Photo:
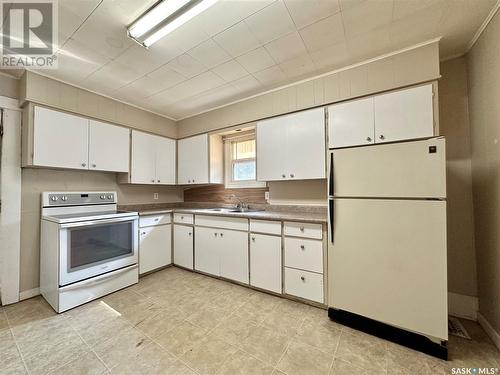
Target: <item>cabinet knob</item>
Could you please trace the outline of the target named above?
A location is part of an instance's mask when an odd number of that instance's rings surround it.
[[[300,231],[303,232],[304,232],[305,228],[304,227],[300,227]]]
[[[146,233],[147,232],[142,232],[141,235],[145,235]]]
[[[181,216],[181,220],[185,219],[184,218],[184,216]]]
[[[156,218],[153,220],[158,221],[159,221],[159,218]]]
[[[190,232],[187,234],[190,236],[193,234]]]
[[[305,281],[305,277],[303,276],[301,276],[301,280],[304,281]]]
[[[188,180],[188,183],[191,183],[191,180]]]
[[[290,177],[293,178],[294,178],[294,174],[290,174]]]
[[[156,181],[153,179],[150,181],[154,183]]]
[[[192,182],[194,183],[195,181],[193,178]]]
[[[381,134],[379,137],[379,139],[384,140],[385,138],[385,136]]]
[[[96,168],[96,164],[92,164],[92,167],[95,168]]]
[[[367,137],[366,140],[366,141],[371,142],[372,141],[371,137]]]
[[[286,178],[286,174],[282,174],[282,178]]]
[[[300,246],[301,250],[305,250],[305,246],[303,245]]]
[[[223,233],[220,233],[220,237],[223,237]]]
[[[216,233],[214,233],[214,236],[217,237],[219,235]]]
[[[255,242],[255,237],[252,237],[252,241]]]
[[[81,165],[82,167],[86,167],[86,163],[82,163]]]

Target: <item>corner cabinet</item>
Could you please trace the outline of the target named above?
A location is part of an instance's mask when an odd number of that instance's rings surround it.
[[[23,131],[23,166],[62,168],[86,170],[94,170],[116,172],[129,172],[129,129],[123,127],[88,119],[68,113],[57,111],[43,107],[29,105],[26,110],[28,114],[28,120]]]
[[[178,171],[177,176],[178,184],[182,185],[195,184],[223,183],[223,146],[222,137],[218,135],[201,134],[201,135],[194,136],[178,140]]]
[[[432,83],[408,89],[404,89],[361,99],[335,104],[328,107],[328,124],[329,148],[337,148],[372,144],[431,137],[436,135],[434,117],[434,96]]]
[[[264,181],[298,180],[311,179],[321,179],[326,177],[325,166],[325,115],[324,108],[317,108],[258,122],[257,127],[257,180]]]
[[[176,165],[176,141],[172,139],[133,130],[132,132],[131,153],[131,166],[129,180],[128,182],[134,184],[151,184],[170,185],[176,183],[175,177]]]

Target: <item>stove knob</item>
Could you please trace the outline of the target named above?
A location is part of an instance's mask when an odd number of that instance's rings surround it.
[[[106,196],[102,195],[101,194],[100,199],[105,199],[105,197]]]
[[[63,201],[67,201],[68,197],[67,199],[67,196],[62,196],[61,199]]]
[[[112,195],[108,195],[107,198],[111,200],[112,198],[113,200],[113,196]]]
[[[53,200],[54,202],[58,200],[58,197],[57,196],[53,196],[50,198],[52,202]]]

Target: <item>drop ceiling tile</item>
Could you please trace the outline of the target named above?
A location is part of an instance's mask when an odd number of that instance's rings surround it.
[[[267,50],[262,47],[256,49],[246,53],[240,56],[236,59],[248,72],[253,73],[275,65],[275,62],[267,51]]]
[[[58,21],[59,41],[59,45],[63,45],[67,38],[71,36],[92,12],[96,6],[100,5],[100,0],[58,0]]]
[[[275,84],[280,83],[286,80],[286,76],[283,72],[279,66],[274,66],[255,73],[253,75],[263,86],[267,87]]]
[[[245,76],[249,74],[236,60],[231,60],[218,66],[212,69],[216,74],[227,82],[230,82]]]
[[[209,35],[204,31],[200,24],[200,20],[196,17],[178,28],[155,43],[152,47],[156,47],[160,51],[164,49],[174,49],[178,50],[182,53],[186,52],[203,42],[209,39]]]
[[[153,95],[167,88],[162,81],[154,79],[148,76],[144,76],[119,89],[119,91],[130,91],[136,93],[136,98],[145,98]]]
[[[169,92],[177,101],[182,100],[211,89],[215,88],[224,84],[224,82],[222,79],[212,72],[208,71],[201,74],[177,85],[165,91]]]
[[[279,65],[284,74],[289,78],[294,78],[303,77],[308,74],[316,70],[315,64],[314,63],[310,56],[306,54],[307,55],[302,55],[289,60],[284,62]]]
[[[141,77],[142,74],[133,68],[115,61],[112,61],[101,68],[93,73],[84,80],[89,81],[94,87],[101,85],[106,88],[115,90]]]
[[[205,66],[197,60],[187,54],[183,54],[173,60],[167,64],[170,68],[188,78],[195,76],[207,70]]]
[[[372,0],[339,0],[339,4],[342,12],[348,9],[356,6],[360,4]]]
[[[277,63],[280,63],[303,54],[307,53],[306,49],[302,40],[297,31],[289,34],[273,41],[265,45],[265,48],[270,54]]]
[[[162,56],[158,56],[153,53],[149,50],[137,44],[134,44],[118,57],[113,61],[132,67],[137,71],[145,74],[155,70],[167,62]]]
[[[188,79],[181,74],[174,70],[168,65],[165,65],[148,74],[148,76],[157,81],[161,81],[165,89],[176,85]]]
[[[256,38],[251,32],[245,22],[240,22],[219,34],[214,37],[214,39],[222,48],[228,52],[231,56],[236,57],[247,52],[256,48],[260,45],[259,41]]]
[[[252,32],[262,44],[267,43],[291,32],[295,30],[294,24],[284,4],[281,0],[278,0],[244,20]]]
[[[337,43],[343,42],[345,39],[343,24],[341,14],[337,12],[337,14],[321,20],[304,28],[299,31],[302,38],[306,46],[309,51],[315,51]]]
[[[338,0],[310,0],[306,1],[300,0],[284,0],[292,18],[297,28],[301,28],[307,25],[311,24],[340,11],[340,6]]]
[[[219,65],[231,59],[231,57],[217,44],[213,40],[209,39],[190,50],[188,54],[199,61],[204,65],[209,68]]]
[[[338,44],[329,46],[319,50],[310,53],[310,55],[315,64],[318,69],[328,70],[332,70],[346,65],[350,58],[346,43],[344,42]]]
[[[445,0],[427,0],[411,1],[406,0],[406,1],[394,1],[393,19],[396,20],[410,16],[420,11],[430,7],[439,6],[439,5],[443,6],[447,5]]]
[[[393,49],[390,40],[390,31],[389,27],[382,27],[360,35],[347,39],[347,47],[350,55],[358,61],[362,61],[386,53],[391,52]]]
[[[342,14],[346,36],[348,38],[367,33],[368,32],[379,27],[390,24],[392,20],[392,16],[393,0],[379,0],[375,1],[365,1],[353,6],[342,12]]]
[[[260,83],[255,77],[251,75],[246,76],[232,82],[232,86],[240,93],[247,92],[261,88],[261,84]]]

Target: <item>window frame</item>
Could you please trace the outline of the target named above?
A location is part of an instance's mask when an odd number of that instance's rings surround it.
[[[235,135],[229,136],[224,139],[224,156],[225,164],[224,168],[225,172],[225,188],[256,188],[267,187],[266,182],[262,181],[253,180],[233,181],[233,167],[235,160],[233,157],[233,149],[232,144],[235,142],[240,142],[250,140],[256,140],[256,133],[251,133],[253,134]],[[250,158],[240,159],[236,162],[254,161],[257,169],[257,153],[254,158]],[[257,170],[256,173],[257,176]]]

